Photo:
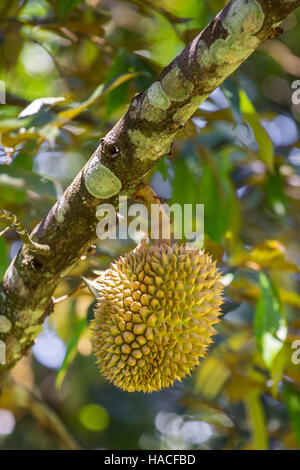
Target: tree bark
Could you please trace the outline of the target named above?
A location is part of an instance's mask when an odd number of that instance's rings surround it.
[[[178,132],[209,94],[243,63],[264,40],[271,36],[275,28],[300,4],[300,0],[231,0],[209,25],[165,68],[157,79],[145,92],[134,97],[127,112],[101,142],[90,159],[65,192],[61,200],[55,204],[31,235],[33,242],[50,247],[50,254],[36,253],[25,245],[11,263],[0,286],[0,340],[6,349],[6,363],[0,366],[0,385],[9,370],[31,347],[44,319],[53,310],[52,295],[61,279],[88,249],[96,237],[96,208],[103,202],[117,205],[119,196],[132,194],[144,175],[164,156],[170,152],[171,144]]]

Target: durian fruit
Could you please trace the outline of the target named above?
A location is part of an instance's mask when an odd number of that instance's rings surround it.
[[[93,334],[92,343],[98,366],[105,377],[123,390],[150,392],[172,385],[175,380],[180,380],[199,364],[199,358],[205,356],[208,346],[212,341],[211,336],[216,333],[212,325],[218,322],[222,300],[222,286],[216,264],[204,251],[186,249],[184,245],[161,243],[157,245],[142,246],[127,254],[111,265],[100,280],[99,299],[92,328]]]

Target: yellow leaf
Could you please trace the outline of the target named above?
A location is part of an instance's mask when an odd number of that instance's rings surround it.
[[[267,434],[266,421],[264,412],[263,407],[261,402],[260,391],[255,388],[251,388],[247,394],[245,401],[247,411],[252,433],[254,448],[256,450],[267,450],[269,446],[268,445],[268,439]]]
[[[244,266],[256,270],[268,268],[273,269],[277,269],[281,271],[295,272],[299,272],[299,267],[286,257],[286,251],[284,245],[276,240],[267,240],[255,246],[249,251],[243,249],[238,251],[235,255],[233,261],[234,265]]]
[[[122,84],[131,79],[141,74],[141,72],[133,72],[131,73],[127,73],[120,76],[113,81],[110,85],[106,86],[103,84],[99,85],[88,99],[72,108],[65,111],[60,112],[58,115],[59,121],[57,125],[61,126],[68,121],[73,119],[85,110],[99,99],[99,98],[104,96]]]

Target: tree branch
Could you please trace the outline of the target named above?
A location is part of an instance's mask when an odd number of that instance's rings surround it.
[[[128,111],[100,143],[92,157],[65,192],[61,200],[57,202],[31,235],[37,243],[50,246],[51,256],[40,253],[33,253],[25,245],[11,263],[0,286],[0,314],[9,320],[11,327],[0,331],[0,338],[6,345],[6,364],[0,367],[0,381],[4,379],[8,370],[29,350],[43,320],[53,310],[52,294],[59,281],[87,250],[96,237],[96,209],[103,201],[117,205],[119,195],[131,195],[142,178],[162,157],[170,152],[170,148],[178,130],[182,128],[190,117],[209,94],[243,63],[264,40],[269,37],[281,21],[300,4],[300,0],[231,0],[220,13],[184,50],[173,62],[166,67],[154,83],[145,92],[134,97]]]
[[[0,236],[4,235],[9,229],[15,229],[20,236],[23,243],[31,252],[41,254],[45,254],[50,253],[50,249],[48,245],[42,245],[34,242],[31,238],[28,232],[24,226],[12,212],[0,208],[0,219],[3,219],[12,224],[0,233]]]

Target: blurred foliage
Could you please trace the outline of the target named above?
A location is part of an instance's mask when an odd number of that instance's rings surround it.
[[[68,429],[84,448],[133,449],[287,449],[300,447],[300,364],[292,364],[293,342],[300,337],[300,244],[300,147],[299,134],[300,106],[292,103],[292,82],[299,77],[299,28],[300,14],[299,10],[283,23],[284,35],[266,43],[201,106],[174,143],[172,160],[162,160],[147,178],[160,196],[175,203],[205,203],[205,247],[217,260],[224,273],[226,300],[214,345],[191,377],[171,389],[148,395],[124,393],[102,379],[94,363],[87,325],[93,314],[93,280],[118,256],[134,246],[132,242],[111,241],[97,243],[95,255],[83,259],[57,287],[55,311],[44,327],[29,359],[24,359],[13,371],[14,379],[37,392],[56,412]],[[6,85],[6,104],[0,105],[0,206],[12,211],[31,229],[38,223],[94,151],[99,142],[126,110],[134,94],[143,91],[157,75],[214,16],[225,4],[225,0],[140,0],[12,0],[0,2],[0,78]],[[40,426],[30,412],[19,408],[7,390],[0,399],[0,447],[4,449],[59,448],[61,444],[46,427]],[[10,230],[0,241],[0,277],[21,246],[17,234]]]

